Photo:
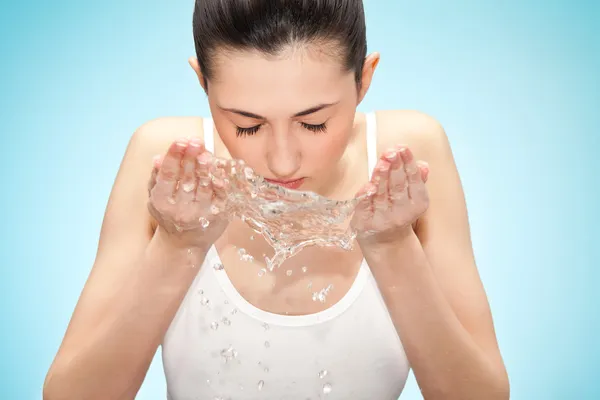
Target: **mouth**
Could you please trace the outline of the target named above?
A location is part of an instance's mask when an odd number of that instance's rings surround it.
[[[305,178],[300,178],[295,180],[281,181],[269,179],[266,178],[264,179],[270,183],[282,186],[291,189],[296,189],[300,187],[303,183]]]

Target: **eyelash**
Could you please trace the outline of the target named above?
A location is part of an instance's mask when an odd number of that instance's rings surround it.
[[[262,125],[258,125],[248,128],[236,127],[236,133],[238,137],[243,136],[250,136],[256,134]],[[322,133],[326,132],[326,123],[324,123],[317,125],[305,124],[307,123],[301,123],[302,127],[315,133]]]

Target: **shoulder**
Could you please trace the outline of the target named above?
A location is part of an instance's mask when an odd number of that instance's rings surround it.
[[[199,117],[161,117],[144,123],[137,128],[130,139],[130,147],[134,147],[139,151],[151,157],[166,152],[171,143],[179,138],[190,137],[199,137],[203,140],[203,118]]]
[[[378,153],[381,154],[387,149],[396,145],[401,144],[408,146],[418,158],[427,161],[432,157],[439,156],[440,151],[448,147],[447,138],[444,128],[438,120],[432,116],[422,112],[414,110],[382,110],[376,112],[377,128],[377,143]]]

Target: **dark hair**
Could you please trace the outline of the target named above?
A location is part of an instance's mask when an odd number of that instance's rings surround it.
[[[212,56],[217,48],[240,50],[258,50],[270,55],[276,55],[290,44],[313,42],[326,45],[333,55],[341,57],[346,71],[354,71],[357,84],[361,82],[362,69],[367,49],[364,9],[362,0],[196,0],[193,17],[193,31],[196,53],[205,82],[213,76],[212,63]]]

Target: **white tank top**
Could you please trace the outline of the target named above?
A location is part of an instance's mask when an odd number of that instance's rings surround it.
[[[307,399],[356,400],[397,400],[403,390],[410,368],[401,342],[367,263],[363,261],[354,283],[344,297],[330,308],[314,314],[299,316],[288,316],[266,312],[250,304],[238,293],[224,270],[215,270],[212,265],[219,263],[219,256],[214,246],[209,251],[205,260],[164,337],[162,355],[169,400],[303,400]],[[367,115],[367,141],[369,173],[377,162],[375,114],[371,113]],[[204,119],[205,147],[214,152],[213,124],[211,119]]]

